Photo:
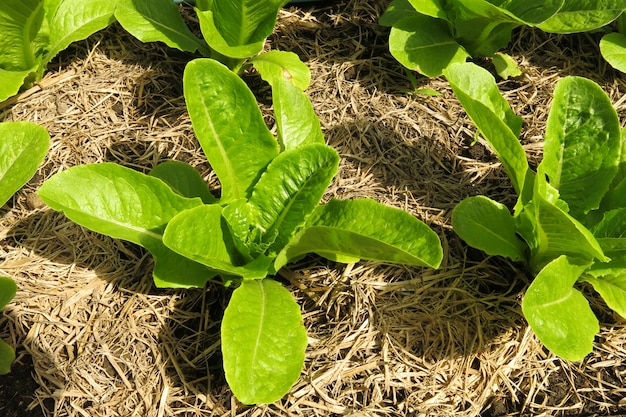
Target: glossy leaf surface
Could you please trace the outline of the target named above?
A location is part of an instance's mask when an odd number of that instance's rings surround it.
[[[171,47],[184,51],[194,52],[199,49],[206,54],[210,53],[202,41],[191,32],[184,21],[176,5],[169,0],[123,0],[118,3],[115,16],[124,29],[143,42],[151,42],[160,41]]]
[[[302,368],[307,342],[306,330],[303,325],[299,307],[289,292],[278,282],[268,279],[264,280],[243,281],[241,286],[234,291],[228,307],[225,310],[221,328],[224,369],[228,383],[238,400],[245,404],[270,403],[277,401],[288,392],[299,376]]]
[[[611,33],[604,35],[600,42],[600,50],[603,57],[612,67],[622,72],[626,73],[626,35],[619,33]]]
[[[539,168],[547,175],[550,185],[559,190],[560,198],[567,202],[571,213],[575,218],[580,218],[589,211],[598,208],[617,171],[621,145],[620,128],[618,116],[609,99],[599,86],[590,80],[578,77],[568,77],[558,81],[554,94],[554,99],[547,122],[544,149],[544,157]]]
[[[214,203],[218,200],[210,193],[208,186],[198,171],[188,164],[180,161],[171,160],[158,164],[155,168],[150,171],[149,175],[160,179],[166,183],[172,190],[184,197],[190,198],[199,197],[206,204]]]
[[[568,0],[563,3],[563,6],[555,15],[538,25],[541,30],[554,33],[564,33],[587,32],[600,28],[607,25],[618,17],[626,8],[626,0]]]
[[[507,207],[484,196],[476,196],[467,198],[457,205],[453,212],[452,223],[454,231],[469,245],[485,252],[490,255],[496,255],[505,256],[515,261],[520,261],[526,259],[526,245],[517,237],[515,220]]]
[[[283,152],[274,159],[258,182],[255,186],[249,201],[253,214],[254,224],[263,233],[262,242],[272,245],[273,251],[278,252],[288,243],[296,229],[304,224],[307,215],[311,213],[319,203],[326,189],[329,185],[337,171],[339,163],[339,156],[335,150],[325,145],[314,144],[299,147],[295,149]]]
[[[190,286],[203,286],[207,279],[214,276],[206,267],[184,258],[168,249],[162,242],[162,235],[168,221],[180,212],[203,204],[199,198],[189,199],[181,196],[173,191],[161,180],[112,163],[97,164],[74,167],[53,176],[42,185],[38,193],[46,204],[57,211],[61,211],[71,220],[96,232],[138,244],[149,250],[155,258],[154,278],[157,286],[185,287]]]
[[[535,278],[533,282],[526,292],[522,304],[522,308],[524,315],[532,329],[545,346],[560,357],[570,360],[581,360],[592,350],[594,337],[599,330],[598,322],[587,301],[579,291],[573,288],[574,284],[589,265],[588,263],[564,256],[560,256],[543,268]]]
[[[419,72],[427,76],[434,77],[441,75],[444,69],[454,63],[463,62],[470,56],[450,33],[446,22],[426,15],[418,14],[401,19],[393,25],[389,39],[389,48],[392,55],[403,65],[408,68]]]
[[[346,256],[352,262],[356,259],[363,259],[420,266],[439,267],[443,256],[440,240],[436,233],[425,224],[408,213],[367,199],[359,200],[333,200],[318,207],[308,221],[306,226],[277,257],[275,267],[277,271],[291,260],[307,253],[315,253],[337,261]]]
[[[196,136],[205,154],[222,185],[221,203],[225,203],[239,199],[248,197],[252,187],[271,160],[278,154],[278,144],[266,126],[253,94],[243,81],[222,64],[210,59],[196,59],[188,64],[184,73],[184,88],[185,98]]]
[[[0,206],[4,205],[11,197],[17,191],[32,178],[47,154],[50,144],[49,134],[43,127],[29,122],[2,122],[0,126]]]

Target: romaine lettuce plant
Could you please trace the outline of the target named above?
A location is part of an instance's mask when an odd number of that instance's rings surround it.
[[[380,20],[381,25],[392,26],[389,42],[390,52],[401,64],[410,69],[432,77],[441,75],[444,69],[455,63],[462,63],[469,57],[494,57],[496,66],[502,68],[501,75],[509,74],[514,63],[504,55],[494,55],[498,51],[506,47],[510,41],[512,30],[521,26],[533,26],[550,33],[569,33],[590,31],[603,27],[619,17],[626,8],[626,0],[515,0],[511,1],[491,0],[393,0]]]
[[[130,33],[143,42],[160,41],[171,47],[190,52],[199,52],[225,63],[235,72],[242,72],[245,64],[262,51],[265,38],[273,31],[279,9],[285,4],[285,0],[260,1],[240,0],[199,0],[194,9],[200,22],[203,39],[192,33],[183,18],[178,7],[169,0],[21,0],[1,2],[0,11],[0,76],[4,82],[0,85],[0,102],[18,93],[20,88],[29,86],[42,78],[48,63],[59,53],[73,42],[81,40],[117,21]],[[294,63],[295,54],[275,52],[271,58],[292,71],[297,72],[292,65],[303,66],[299,61]]]
[[[288,391],[301,372],[307,341],[299,307],[286,289],[272,278],[284,265],[311,252],[339,262],[353,262],[365,259],[437,268],[443,258],[439,237],[422,222],[406,212],[367,199],[350,201],[332,200],[320,205],[324,193],[337,171],[339,159],[337,152],[325,144],[319,122],[306,98],[289,73],[270,71],[278,136],[278,141],[267,127],[252,93],[241,79],[224,65],[211,59],[199,59],[188,63],[184,73],[184,94],[195,133],[206,156],[221,183],[219,197],[214,197],[198,173],[186,163],[171,161],[158,165],[148,175],[111,163],[72,167],[48,179],[39,190],[39,195],[51,208],[62,211],[72,220],[97,232],[136,243],[148,249],[155,258],[153,277],[157,287],[203,287],[208,279],[218,276],[235,288],[221,324],[223,361],[226,378],[234,394],[244,403],[270,403],[279,399]]]
[[[523,299],[522,311],[532,329],[547,348],[565,359],[580,360],[591,351],[595,334],[599,331],[599,324],[586,299],[575,286],[579,282],[589,282],[610,308],[626,318],[626,155],[624,151],[626,142],[616,112],[607,96],[598,85],[584,78],[566,77],[557,83],[545,133],[543,158],[535,174],[530,167],[518,138],[522,120],[514,114],[499,92],[494,79],[487,71],[473,64],[453,64],[444,72],[460,102],[501,161],[518,195],[518,199],[512,213],[504,205],[484,196],[468,197],[453,210],[452,222],[454,230],[466,243],[491,255],[505,256],[515,261],[524,261],[535,276]]]
[[[7,303],[15,296],[17,288],[16,284],[11,278],[0,276],[0,310],[2,310]],[[0,340],[0,375],[4,375],[10,372],[11,368],[11,365],[15,358],[15,353],[12,347],[1,339]]]

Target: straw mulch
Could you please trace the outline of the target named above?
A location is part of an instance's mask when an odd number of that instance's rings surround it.
[[[321,6],[287,7],[267,47],[297,52],[313,73],[308,93],[321,120],[328,141],[342,156],[340,170],[325,198],[367,197],[408,211],[431,225],[444,243],[445,259],[439,271],[367,262],[344,266],[312,256],[282,271],[280,278],[300,302],[310,341],[301,377],[289,394],[276,404],[248,407],[237,402],[226,385],[221,367],[219,325],[230,291],[210,282],[206,289],[156,290],[151,281],[152,259],[139,247],[87,231],[42,205],[35,192],[50,175],[77,164],[113,161],[145,172],[162,160],[175,159],[192,163],[215,189],[219,186],[195,140],[182,96],[181,76],[185,63],[192,57],[157,44],[140,44],[115,26],[70,47],[55,60],[41,83],[0,109],[2,120],[30,120],[47,127],[52,137],[51,151],[37,175],[0,212],[0,270],[16,279],[20,291],[0,317],[0,336],[18,349],[13,374],[0,379],[0,414],[8,416],[251,416],[432,416],[607,415],[625,412],[626,324],[595,298],[592,305],[602,321],[594,352],[580,363],[562,361],[545,350],[525,324],[519,302],[530,279],[521,266],[468,249],[451,231],[450,212],[462,198],[480,193],[509,204],[514,202],[513,190],[498,160],[481,141],[475,142],[475,130],[443,79],[418,79],[419,86],[438,90],[440,97],[417,95],[403,68],[387,53],[388,30],[375,24],[388,1],[344,0]],[[518,61],[525,75],[499,84],[503,92],[525,122],[522,141],[534,165],[541,158],[541,139],[555,81],[568,74],[586,75],[602,85],[624,119],[624,79],[600,60],[595,35],[556,36],[526,29],[517,32],[508,52]],[[253,73],[244,77],[256,93],[271,126],[270,91]]]

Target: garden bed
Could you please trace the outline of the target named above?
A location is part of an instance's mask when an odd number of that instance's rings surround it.
[[[364,262],[345,265],[310,256],[282,270],[279,277],[301,305],[309,340],[302,376],[287,396],[273,405],[243,406],[232,396],[221,368],[219,324],[231,291],[216,282],[195,290],[159,290],[152,285],[152,257],[139,247],[85,230],[47,207],[36,196],[37,188],[53,174],[78,164],[109,161],[146,172],[165,159],[183,160],[196,167],[215,189],[219,185],[195,139],[182,95],[182,71],[192,56],[155,44],[137,42],[116,25],[70,47],[54,60],[42,82],[1,107],[2,120],[29,120],[44,126],[52,136],[52,147],[40,171],[0,212],[0,269],[17,281],[19,292],[0,317],[1,337],[18,349],[13,374],[0,378],[0,414],[7,416],[318,416],[339,415],[398,416],[615,415],[626,412],[625,323],[587,289],[602,326],[593,352],[582,362],[563,361],[548,352],[529,329],[521,313],[521,297],[531,278],[521,266],[468,248],[451,230],[450,213],[467,196],[482,194],[512,206],[516,198],[503,167],[482,141],[475,141],[475,130],[444,79],[417,78],[418,86],[440,92],[439,96],[419,95],[405,72],[387,51],[388,30],[376,24],[388,1],[348,1],[285,7],[266,47],[297,53],[313,72],[308,94],[321,121],[327,141],[342,156],[339,172],[323,199],[367,197],[407,211],[430,225],[442,239],[445,260],[437,270]],[[581,75],[596,81],[610,97],[622,120],[626,114],[624,77],[601,60],[595,35],[553,35],[528,29],[517,31],[507,52],[517,61],[524,75],[498,84],[514,111],[523,117],[522,142],[534,167],[541,158],[541,142],[555,82],[567,75]],[[252,73],[243,76],[259,100],[269,126],[273,126],[269,87]]]

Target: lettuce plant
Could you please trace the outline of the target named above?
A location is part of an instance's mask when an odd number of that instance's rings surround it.
[[[203,39],[192,33],[183,18],[178,7],[170,0],[22,0],[18,1],[4,1],[0,6],[0,76],[4,82],[0,85],[0,102],[18,93],[20,88],[29,86],[42,78],[48,63],[59,53],[72,43],[83,39],[117,21],[130,33],[143,42],[160,41],[171,47],[188,52],[197,52],[221,61],[237,72],[242,71],[244,63],[261,52],[265,39],[273,31],[279,9],[285,4],[285,0],[258,1],[242,0],[199,0],[194,9],[200,22]],[[281,61],[281,65],[287,66],[294,62],[294,54],[276,52],[271,59]]]
[[[495,65],[502,68],[502,75],[508,74],[514,64],[504,55],[495,55],[497,51],[507,46],[510,41],[512,30],[521,26],[532,26],[551,33],[587,32],[603,27],[619,17],[626,8],[626,0],[515,0],[511,1],[491,0],[393,0],[380,20],[381,25],[392,26],[389,42],[390,53],[405,67],[431,77],[438,76],[453,63],[462,63],[469,57],[485,56],[494,58]]]
[[[184,73],[184,94],[195,133],[206,156],[221,183],[220,197],[214,197],[198,173],[186,163],[169,161],[156,166],[148,175],[111,163],[78,166],[54,175],[42,185],[38,194],[51,208],[62,211],[72,220],[95,231],[139,244],[151,252],[155,260],[153,278],[157,287],[202,287],[212,277],[219,276],[228,284],[235,287],[221,325],[224,371],[233,392],[242,403],[268,403],[278,400],[288,391],[301,372],[307,341],[299,307],[285,288],[272,278],[284,265],[311,252],[339,262],[353,262],[365,259],[437,268],[443,258],[439,237],[426,225],[408,213],[367,199],[347,201],[333,200],[320,205],[324,193],[338,169],[339,156],[324,140],[318,120],[301,89],[292,83],[293,77],[285,71],[269,79],[272,84],[278,140],[268,130],[252,93],[241,79],[224,65],[211,59],[197,59],[188,64]]]
[[[501,161],[518,195],[518,199],[512,213],[506,206],[485,196],[468,197],[453,210],[452,222],[454,230],[466,243],[491,255],[505,256],[515,261],[524,261],[535,276],[523,299],[522,311],[532,329],[547,348],[565,359],[579,360],[591,351],[595,334],[599,331],[598,321],[584,296],[575,286],[579,282],[589,282],[614,312],[626,318],[626,167],[625,140],[616,112],[607,96],[598,85],[584,78],[566,77],[557,83],[547,123],[544,141],[544,156],[535,173],[530,168],[518,137],[522,123],[499,93],[494,78],[485,70],[469,63],[451,65],[445,74],[460,102]]]
[[[15,358],[15,353],[11,346],[9,345],[0,338],[0,375],[4,375],[10,372],[11,368],[11,365]],[[0,276],[0,310],[15,296],[17,288],[16,284],[11,278]]]

